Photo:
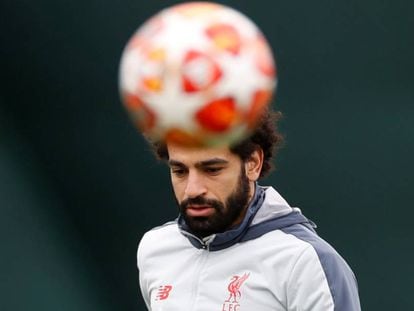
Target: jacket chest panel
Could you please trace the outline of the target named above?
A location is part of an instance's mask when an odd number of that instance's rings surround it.
[[[151,298],[151,310],[165,310],[230,311],[256,310],[267,311],[280,311],[285,310],[286,300],[286,260],[289,260],[289,248],[283,248],[283,242],[279,251],[274,247],[270,247],[266,238],[234,245],[227,249],[213,252],[197,249],[191,246],[187,249],[169,253],[153,260],[153,272],[148,284]],[[275,243],[274,237],[271,244]]]

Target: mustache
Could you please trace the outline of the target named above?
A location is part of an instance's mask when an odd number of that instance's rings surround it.
[[[200,196],[201,197],[189,198],[181,202],[180,205],[182,209],[186,209],[188,206],[193,205],[208,205],[216,209],[220,209],[221,204],[217,201],[212,199],[208,199]]]

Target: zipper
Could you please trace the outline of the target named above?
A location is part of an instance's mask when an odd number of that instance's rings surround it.
[[[211,235],[203,239],[201,239],[198,237],[184,230],[179,229],[184,236],[190,237],[196,240],[200,243],[201,247],[201,249],[210,251],[210,245],[213,241],[216,235],[214,234]]]
[[[211,235],[207,237],[202,240],[202,248],[208,251],[210,251],[210,245],[213,241],[214,240],[216,235],[214,234]]]
[[[210,245],[215,238],[214,234],[208,237],[201,239],[194,235],[181,229],[182,233],[187,236],[197,240],[201,244],[201,248],[196,250],[199,252],[199,259],[197,265],[196,270],[193,276],[193,280],[191,288],[191,295],[190,302],[191,308],[188,310],[195,310],[197,300],[198,296],[200,281],[200,275],[204,268],[208,258],[210,250]]]
[[[206,249],[199,249],[200,255],[198,264],[197,269],[194,274],[193,277],[194,277],[192,287],[192,292],[190,302],[191,308],[188,310],[195,310],[197,300],[199,292],[200,278],[201,273],[203,270],[208,257],[209,253]]]

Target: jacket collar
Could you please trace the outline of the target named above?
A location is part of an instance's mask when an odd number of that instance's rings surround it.
[[[239,242],[255,238],[268,232],[285,226],[300,223],[309,223],[311,227],[313,224],[302,215],[299,209],[292,209],[289,205],[273,187],[263,187],[256,184],[254,196],[248,208],[245,216],[242,222],[237,227],[222,233],[218,233],[201,239],[192,234],[188,226],[180,214],[178,218],[178,225],[181,233],[187,237],[193,246],[199,248],[208,249],[212,251],[220,250],[231,246]]]

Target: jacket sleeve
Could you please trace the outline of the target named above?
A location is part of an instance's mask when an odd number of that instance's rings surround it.
[[[308,246],[299,256],[293,268],[289,277],[287,292],[288,292],[288,311],[361,311],[358,292],[356,280],[352,271],[340,255],[336,251],[331,248],[317,252],[312,246]]]
[[[146,273],[145,264],[145,241],[144,243],[145,234],[144,237],[140,242],[138,246],[137,257],[137,263],[139,278],[139,282],[141,293],[146,305],[147,309],[150,310],[150,300],[148,288],[145,273]]]

